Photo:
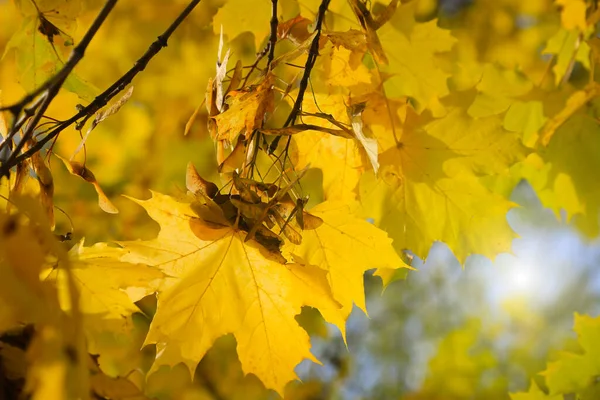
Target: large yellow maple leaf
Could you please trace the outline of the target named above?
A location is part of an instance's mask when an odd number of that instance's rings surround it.
[[[266,386],[282,394],[286,383],[297,378],[294,372],[295,366],[306,358],[318,362],[310,352],[309,336],[294,319],[304,305],[315,307],[328,315],[334,315],[341,305],[332,297],[326,276],[326,271],[317,267],[294,264],[282,264],[254,240],[245,242],[246,233],[229,226],[222,226],[204,221],[195,214],[190,202],[179,202],[168,196],[155,193],[147,201],[137,201],[162,228],[155,240],[121,243],[128,254],[123,260],[157,266],[168,275],[159,294],[157,312],[152,322],[146,343],[157,343],[157,355],[152,371],[163,365],[173,366],[183,361],[192,371],[217,338],[230,333],[236,338],[238,353],[244,372],[256,374]]]
[[[537,192],[543,205],[552,209],[559,219],[563,209],[566,213],[568,221],[572,217],[575,225],[585,234],[589,237],[596,237],[600,231],[598,220],[600,213],[600,189],[597,183],[597,175],[596,171],[600,170],[600,161],[597,156],[600,149],[600,129],[597,122],[584,113],[580,112],[567,120],[555,132],[547,147],[540,151],[539,156],[531,157],[527,161],[537,161],[534,169],[533,165],[523,165],[518,174],[528,180]]]
[[[510,251],[511,241],[515,236],[506,220],[506,213],[512,207],[512,203],[487,189],[476,175],[501,173],[525,154],[524,148],[519,144],[517,135],[501,130],[500,120],[490,119],[471,120],[461,111],[454,110],[443,119],[435,120],[423,128],[416,128],[410,116],[402,129],[397,128],[397,139],[381,126],[373,125],[372,129],[380,145],[379,161],[381,166],[378,176],[368,172],[362,176],[360,187],[360,198],[367,215],[375,219],[376,223],[390,234],[397,249],[411,249],[423,259],[434,241],[443,241],[449,246],[460,261],[464,262],[468,255],[476,253],[492,258],[500,252]]]

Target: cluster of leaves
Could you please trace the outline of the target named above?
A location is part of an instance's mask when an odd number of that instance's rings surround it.
[[[479,3],[441,22],[428,1],[370,3],[357,0],[230,0],[205,12],[212,24],[210,52],[186,59],[186,41],[178,46],[182,68],[165,63],[162,71],[173,78],[165,90],[157,82],[120,94],[153,59],[200,1],[148,8],[146,18],[172,16],[172,23],[126,73],[99,92],[75,71],[95,39],[114,40],[104,22],[122,6],[108,0],[100,7],[92,1],[14,0],[14,5],[23,18],[7,45],[2,63],[16,75],[22,92],[0,109],[0,172],[6,206],[0,215],[2,272],[11,277],[0,295],[0,332],[35,326],[32,342],[20,348],[3,339],[2,360],[31,360],[27,368],[11,369],[14,378],[25,380],[24,390],[38,397],[87,397],[89,390],[108,398],[142,396],[143,376],[183,363],[193,372],[217,338],[233,333],[243,372],[255,374],[266,387],[283,394],[286,383],[297,378],[294,369],[304,358],[319,361],[311,354],[308,334],[295,319],[303,306],[314,307],[343,333],[353,304],[365,311],[363,272],[373,268],[386,285],[409,269],[407,250],[424,259],[434,241],[445,241],[462,264],[471,253],[492,257],[509,250],[514,234],[506,220],[510,191],[522,179],[528,179],[546,207],[565,212],[586,235],[599,234],[600,194],[589,171],[599,170],[600,137],[596,114],[598,86],[595,79],[598,45],[595,32],[600,13],[594,2],[581,0]],[[157,238],[84,247],[82,241],[66,254],[51,232],[55,224],[55,173],[48,161],[55,154],[70,172],[94,186],[102,211],[118,212],[87,164],[93,131],[139,106],[127,100],[147,101],[160,115],[154,148],[169,144],[169,132],[194,134],[203,120],[214,149],[213,171],[201,174],[189,163],[185,174],[187,192],[172,196],[154,192],[149,200],[135,200],[161,228]],[[171,122],[182,113],[179,101],[189,87],[181,72],[206,59],[216,59],[216,73],[203,66],[198,81],[210,77],[204,100],[192,99],[198,105],[184,129]],[[124,350],[154,344],[151,365],[144,369],[144,352]],[[143,123],[131,128],[131,147],[140,147]],[[79,131],[72,147],[61,132]],[[144,305],[156,292],[157,304],[144,311]],[[32,192],[38,197],[42,212],[28,200]],[[225,50],[224,36],[230,38],[234,51]],[[104,386],[118,387],[125,392],[107,393]],[[110,53],[110,45],[102,45],[97,54]],[[232,56],[240,58],[231,70],[227,67]],[[57,156],[71,146],[71,157]],[[136,327],[135,312],[145,311]],[[88,22],[79,34],[76,22]],[[57,238],[69,239],[71,230]]]

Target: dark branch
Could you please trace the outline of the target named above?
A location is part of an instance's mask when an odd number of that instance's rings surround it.
[[[278,0],[271,0],[272,4],[272,17],[270,21],[270,27],[269,48],[269,52],[267,62],[267,70],[269,70],[272,62],[274,58],[274,54],[277,37],[278,20],[277,15],[277,8]]]
[[[14,121],[3,144],[10,142],[16,133],[29,118],[30,113],[34,113],[32,117],[28,122],[27,126],[23,132],[21,139],[0,169],[0,176],[8,176],[10,168],[18,163],[15,160],[25,144],[31,137],[40,120],[50,104],[58,93],[68,76],[83,57],[89,44],[115,5],[118,0],[107,0],[105,4],[80,42],[73,50],[68,60],[57,73],[31,94],[24,97],[20,102],[8,107],[14,114]],[[19,117],[25,106],[41,93],[41,97],[34,106],[25,110],[25,115]]]
[[[135,62],[133,67],[102,93],[94,99],[94,101],[67,120],[60,123],[33,146],[22,154],[14,157],[18,152],[13,152],[10,159],[0,167],[0,176],[7,174],[10,169],[22,161],[30,157],[38,151],[42,149],[44,145],[56,137],[59,133],[79,120],[84,119],[77,124],[81,126],[97,111],[104,106],[130,83],[137,74],[145,69],[149,61],[163,48],[167,46],[168,39],[191,12],[200,2],[200,0],[192,0],[188,5],[165,31],[149,47],[143,56]]]
[[[318,11],[315,30],[316,34],[312,41],[307,60],[305,64],[303,75],[300,82],[298,95],[291,111],[283,127],[287,127],[295,123],[296,119],[301,111],[304,95],[307,89],[310,75],[319,54],[319,44],[321,32],[325,14],[329,6],[330,0],[322,0]],[[277,147],[280,137],[276,137],[269,147],[269,153],[273,153]]]

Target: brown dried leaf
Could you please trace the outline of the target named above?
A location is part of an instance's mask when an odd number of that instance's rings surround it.
[[[36,152],[31,158],[31,164],[36,174],[40,190],[40,201],[46,213],[50,227],[54,230],[55,224],[53,199],[54,189],[53,177],[50,170],[43,160],[39,152]]]
[[[108,213],[115,214],[119,211],[105,194],[96,179],[92,171],[87,168],[84,164],[76,161],[70,161],[57,155],[58,158],[61,159],[69,172],[74,175],[79,176],[87,182],[92,184],[97,193],[99,207],[104,211]]]
[[[229,106],[226,111],[214,117],[217,127],[217,131],[216,140],[223,140],[229,143],[236,143],[237,138],[241,133],[247,140],[254,130],[262,127],[263,121],[266,113],[274,110],[274,96],[273,92],[274,74],[268,74],[258,85],[237,91],[233,91],[228,93],[225,101]]]
[[[239,193],[243,201],[254,204],[261,202],[260,196],[256,192],[252,191],[250,186],[246,180],[242,180],[237,172],[238,171],[233,171],[232,180],[233,178],[233,184],[235,188]]]
[[[219,165],[218,172],[223,173],[230,173],[234,171],[243,167],[245,159],[246,151],[246,142],[242,140],[239,140],[233,150],[228,156],[224,157],[224,142],[222,141],[217,142],[217,161],[223,160]]]

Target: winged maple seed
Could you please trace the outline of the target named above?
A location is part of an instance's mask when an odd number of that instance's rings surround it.
[[[191,207],[201,219],[210,224],[233,227],[247,233],[245,241],[254,240],[258,243],[274,257],[282,263],[287,261],[282,255],[281,250],[284,240],[281,235],[294,244],[299,245],[302,241],[302,231],[316,229],[323,223],[322,219],[303,210],[307,200],[303,197],[293,201],[289,193],[290,188],[303,176],[302,172],[296,180],[284,187],[280,187],[272,183],[259,182],[249,178],[242,178],[235,170],[232,175],[232,194],[220,194],[217,185],[201,177],[191,161],[187,166],[186,179],[186,188],[196,197]]]

